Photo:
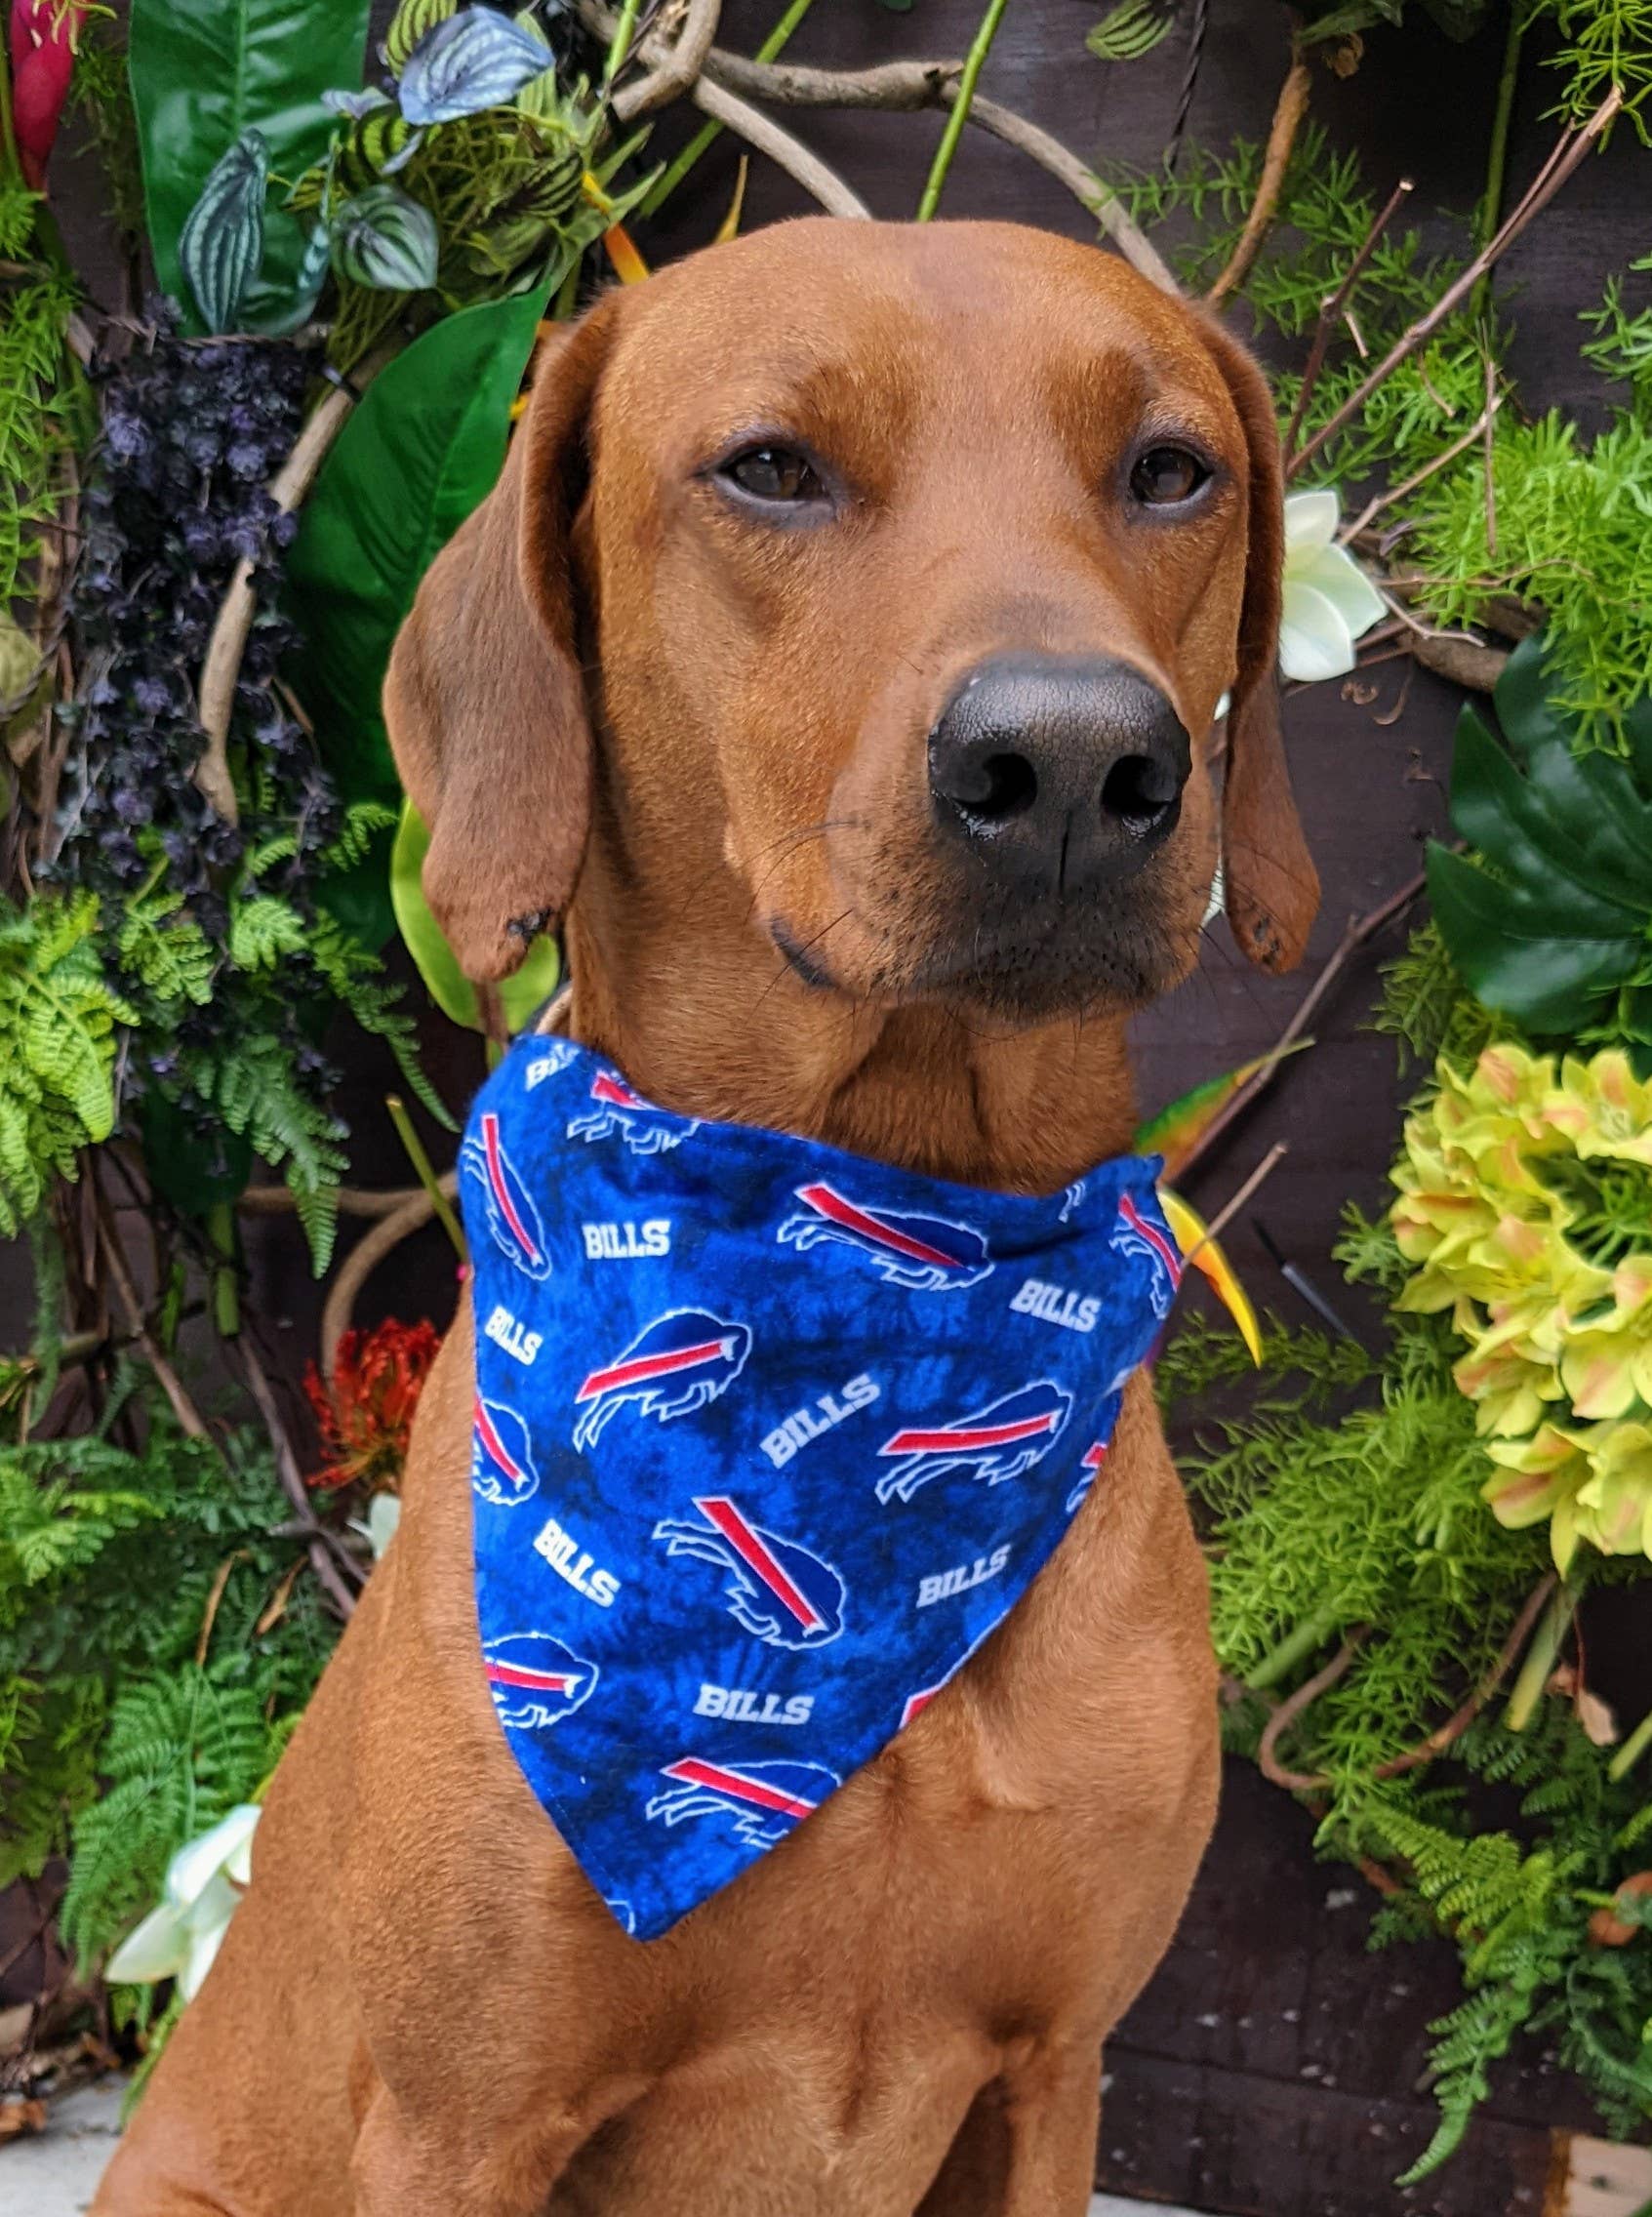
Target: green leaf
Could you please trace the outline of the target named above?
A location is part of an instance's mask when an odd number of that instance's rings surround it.
[[[435,285],[439,251],[436,222],[428,211],[393,184],[382,181],[356,195],[339,210],[333,221],[333,261],[341,278],[367,288],[399,293],[416,293]]]
[[[400,0],[386,31],[383,46],[383,57],[388,69],[399,76],[413,51],[433,28],[456,14],[458,0]]]
[[[1531,758],[1534,775],[1524,778],[1471,708],[1465,708],[1458,724],[1451,778],[1450,799],[1452,823],[1465,839],[1519,883],[1547,883],[1548,902],[1555,923],[1577,932],[1612,935],[1632,929],[1652,902],[1652,885],[1642,884],[1637,902],[1633,872],[1638,868],[1643,880],[1648,867],[1626,842],[1613,838],[1611,824],[1596,824],[1603,845],[1627,848],[1627,854],[1599,860],[1589,845],[1590,828],[1569,821],[1535,776],[1536,765],[1552,747],[1542,748]],[[1551,784],[1564,789],[1567,771],[1581,783],[1581,769],[1561,743],[1561,764],[1551,764]]]
[[[246,290],[257,277],[263,256],[265,191],[268,170],[268,147],[258,130],[246,129],[215,166],[179,237],[180,263],[207,331],[217,334],[233,330]]]
[[[1157,47],[1172,27],[1175,9],[1160,4],[1160,0],[1120,0],[1087,35],[1085,42],[1088,51],[1103,60],[1128,60],[1141,59]]]
[[[1494,690],[1498,723],[1511,751],[1524,760],[1534,746],[1559,733],[1570,742],[1574,735],[1572,726],[1557,714],[1550,699],[1551,687],[1545,673],[1544,639],[1541,633],[1530,635],[1514,648]]]
[[[463,975],[454,953],[425,903],[422,882],[423,864],[430,839],[425,824],[410,800],[404,802],[393,853],[390,877],[391,900],[403,938],[436,1005],[454,1022],[480,1031],[484,1027],[474,988]],[[496,988],[509,1030],[518,1031],[556,988],[561,979],[560,955],[554,939],[541,937],[534,943],[520,968]]]
[[[513,403],[546,301],[537,292],[463,309],[433,326],[381,372],[331,451],[308,502],[287,562],[288,606],[306,642],[292,667],[292,680],[315,725],[319,746],[345,798],[400,799],[379,700],[390,647],[429,562],[494,485],[503,463]]]
[[[1428,890],[1436,920],[1459,972],[1478,1000],[1510,1015],[1535,1033],[1577,1032],[1586,1000],[1616,989],[1632,975],[1642,948],[1636,936],[1588,938],[1559,934],[1541,893],[1506,885],[1450,850],[1433,843],[1428,855]]]
[[[545,68],[544,48],[539,40],[489,7],[471,4],[440,21],[420,39],[400,71],[400,107],[405,120],[419,126],[450,123],[506,101]]]
[[[133,0],[128,61],[142,165],[150,246],[160,286],[186,305],[180,247],[186,222],[217,164],[250,127],[262,135],[274,177],[294,181],[325,152],[333,122],[320,98],[329,87],[360,84],[368,21],[367,0]],[[265,211],[263,268],[243,299],[243,328],[255,328],[290,313],[304,250],[305,235],[296,217],[278,205]]]
[[[1501,746],[1478,713],[1467,706],[1459,719],[1451,777],[1451,820],[1471,851],[1467,858],[1433,846],[1428,864],[1429,887],[1442,938],[1459,973],[1478,999],[1535,1033],[1578,1033],[1604,1021],[1620,1036],[1627,1012],[1602,1006],[1628,985],[1645,984],[1652,942],[1652,791],[1633,759],[1585,748],[1574,726],[1552,706],[1542,640],[1534,637],[1512,655],[1493,697],[1510,746]]]

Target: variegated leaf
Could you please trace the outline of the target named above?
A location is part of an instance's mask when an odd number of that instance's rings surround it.
[[[404,118],[418,126],[447,123],[506,101],[546,67],[545,48],[509,20],[481,5],[463,8],[426,33],[410,55],[401,76],[400,102]]]
[[[242,301],[262,263],[268,155],[266,141],[257,130],[245,130],[210,172],[200,195],[179,237],[179,262],[208,329],[216,334],[232,329]]]

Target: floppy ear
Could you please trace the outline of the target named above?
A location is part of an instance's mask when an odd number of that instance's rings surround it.
[[[1230,709],[1223,804],[1222,846],[1226,910],[1235,939],[1250,960],[1268,971],[1288,971],[1301,959],[1319,904],[1319,880],[1303,836],[1291,786],[1279,719],[1276,661],[1281,610],[1284,544],[1282,458],[1271,400],[1263,376],[1248,352],[1222,328],[1207,321],[1204,336],[1227,382],[1245,431],[1249,479],[1246,570]]]
[[[572,531],[589,474],[584,430],[611,341],[614,312],[604,302],[578,324],[544,341],[528,407],[513,438],[499,484],[431,564],[393,646],[383,694],[385,718],[401,781],[432,834],[422,876],[425,898],[467,977],[485,983],[515,970],[537,932],[559,924],[574,888],[588,829],[593,738],[577,647]]]

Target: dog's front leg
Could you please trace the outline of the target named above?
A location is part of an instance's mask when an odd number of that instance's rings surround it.
[[[1004,2072],[977,2096],[916,2217],[1082,2217],[1091,2193],[1099,2116],[1100,2041],[1082,2047],[1041,2052],[1026,2066]]]
[[[354,2217],[539,2217],[550,2191],[584,2136],[584,2128],[568,2116],[539,2115],[515,2131],[493,2131],[485,2142],[477,2141],[474,2119],[445,2112],[439,2116],[413,2118],[381,2081],[369,2099],[351,2161]]]

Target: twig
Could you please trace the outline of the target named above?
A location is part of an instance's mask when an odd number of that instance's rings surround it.
[[[1274,1751],[1281,1736],[1318,1697],[1345,1676],[1369,1630],[1360,1626],[1350,1633],[1336,1656],[1275,1708],[1262,1733],[1258,1751],[1258,1765],[1269,1781],[1295,1793],[1321,1789],[1327,1781],[1317,1774],[1307,1774],[1284,1769],[1279,1763]]]
[[[129,1330],[161,1386],[183,1432],[191,1438],[210,1439],[208,1428],[171,1364],[149,1332],[133,1279],[127,1267],[102,1194],[96,1195],[98,1243],[126,1314]]]
[[[1396,504],[1448,464],[1484,434],[1489,438],[1492,419],[1503,404],[1504,395],[1495,395],[1483,416],[1445,449],[1399,485],[1375,496],[1357,517],[1338,534],[1339,542],[1345,546],[1358,537],[1384,509]]]
[[[1179,160],[1200,71],[1208,29],[1209,0],[1194,0],[1194,9],[1189,36],[1189,54],[1171,133],[1163,152],[1162,161],[1166,174],[1173,174]]]
[[[319,1583],[346,1621],[353,1612],[356,1598],[346,1585],[333,1556],[337,1553],[359,1581],[364,1574],[337,1535],[328,1531],[317,1517],[266,1374],[251,1343],[244,1337],[235,1343],[250,1390],[271,1439],[278,1479],[305,1535],[309,1560]]]
[[[1026,154],[1069,190],[1089,212],[1126,262],[1161,291],[1179,297],[1181,289],[1171,270],[1136,223],[1121,200],[1095,172],[1037,125],[994,101],[977,99],[970,108],[969,121]],[[954,87],[944,84],[941,95],[944,100],[954,98]]]
[[[1616,87],[1580,129],[1564,134],[1525,194],[1489,242],[1423,316],[1413,323],[1361,383],[1291,460],[1290,470],[1294,474],[1350,423],[1396,368],[1433,335],[1550,200],[1560,190],[1622,107],[1622,90]]]
[[[227,749],[236,684],[255,610],[251,582],[254,562],[244,557],[237,562],[212,629],[198,686],[198,716],[207,743],[192,774],[194,784],[220,817],[229,824],[238,823],[238,803],[228,766]],[[351,385],[337,384],[318,405],[305,423],[285,463],[267,490],[279,510],[294,511],[309,490],[330,448],[365,387],[397,349],[386,344],[352,374]]]
[[[1295,403],[1281,443],[1285,457],[1290,457],[1322,367],[1330,336],[1391,220],[1415,188],[1413,179],[1402,178],[1372,224],[1334,293],[1326,296],[1321,304]]]
[[[887,62],[862,71],[838,71],[758,62],[715,49],[707,58],[705,75],[742,96],[783,106],[815,106],[905,112],[950,104],[964,64],[956,61]],[[1174,295],[1181,291],[1171,271],[1117,196],[1095,171],[1035,123],[996,102],[977,97],[969,106],[967,121],[1027,155],[1071,192],[1099,223],[1122,257],[1157,287]],[[581,17],[597,24],[607,17],[598,0],[581,0]]]
[[[381,1261],[404,1238],[421,1229],[434,1214],[431,1196],[421,1188],[360,1239],[340,1266],[325,1303],[320,1325],[320,1365],[324,1379],[331,1380],[335,1371],[340,1341],[349,1325],[353,1305],[365,1281]],[[457,1190],[457,1176],[450,1172],[438,1182],[439,1190],[450,1199]]]
[[[1250,1201],[1289,1151],[1286,1144],[1277,1142],[1206,1228],[1204,1231],[1183,1258],[1184,1264],[1190,1263],[1206,1246],[1215,1242],[1240,1210]]]
[[[652,217],[684,180],[720,136],[724,126],[709,120],[694,135],[648,190],[639,212],[644,217]],[[756,52],[755,60],[760,62],[772,61],[780,55],[813,4],[813,0],[793,0]]]
[[[689,0],[682,26],[673,42],[644,41],[645,57],[663,49],[663,57],[644,77],[616,94],[611,102],[614,114],[622,123],[646,114],[690,91],[699,76],[716,35],[722,0]]]
[[[758,151],[764,153],[831,215],[870,221],[870,211],[843,180],[790,133],[707,76],[700,77],[690,96],[696,106],[742,137]]]
[[[935,217],[949,169],[976,96],[980,76],[1001,23],[1007,0],[988,0],[956,85],[943,134],[916,210],[916,222],[928,222]]]
[[[387,1216],[419,1194],[420,1186],[381,1190],[348,1187],[334,1188],[331,1198],[342,1215],[377,1218]],[[297,1198],[285,1184],[245,1189],[235,1204],[240,1213],[259,1216],[288,1214],[297,1209]]]
[[[1295,52],[1276,103],[1257,193],[1233,255],[1206,294],[1207,305],[1218,306],[1246,279],[1274,219],[1294,145],[1309,105],[1312,82],[1309,65],[1299,52]]]
[[[1503,1683],[1559,1581],[1551,1571],[1527,1598],[1494,1663],[1454,1713],[1414,1747],[1374,1766],[1368,1775],[1374,1781],[1391,1779],[1426,1765],[1460,1740]],[[1272,1782],[1299,1793],[1319,1792],[1334,1784],[1329,1775],[1287,1771],[1278,1765],[1273,1753],[1280,1735],[1350,1667],[1357,1641],[1350,1640],[1328,1669],[1303,1684],[1271,1714],[1259,1748],[1259,1765]]]
[[[1411,905],[1425,889],[1425,874],[1421,872],[1364,916],[1350,922],[1342,939],[1281,1032],[1268,1060],[1238,1090],[1193,1144],[1180,1165],[1179,1174],[1184,1180],[1191,1166],[1214,1146],[1269,1081],[1289,1047],[1305,1032],[1313,1015],[1353,954]]]
[[[1481,420],[1484,433],[1484,497],[1488,559],[1496,556],[1497,529],[1493,420],[1502,399],[1496,392],[1496,365],[1488,343],[1485,357],[1486,406]]]

